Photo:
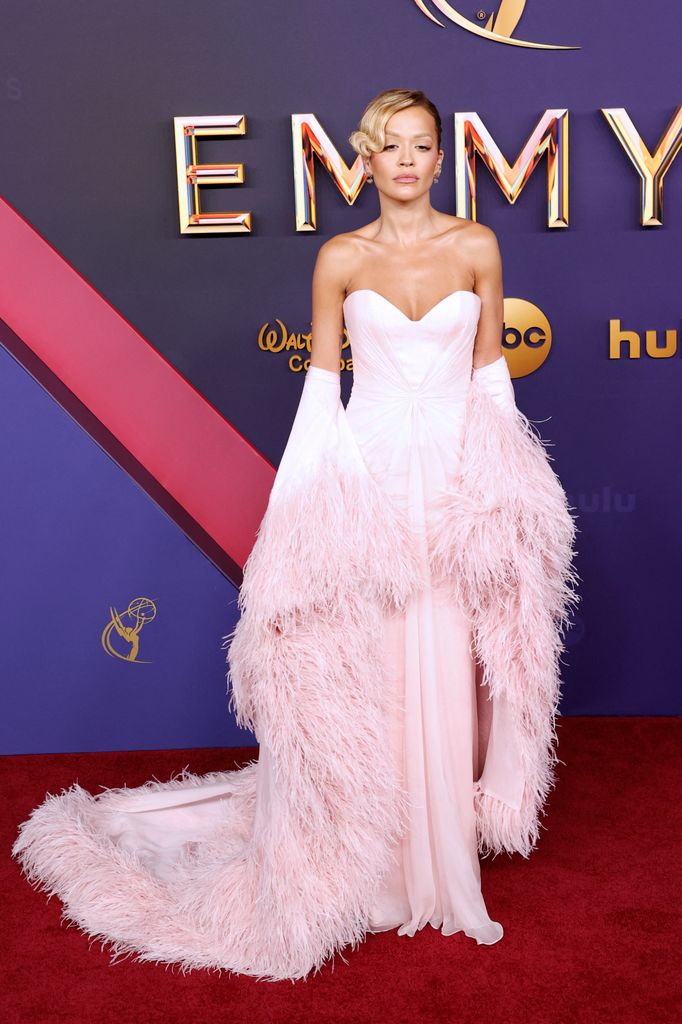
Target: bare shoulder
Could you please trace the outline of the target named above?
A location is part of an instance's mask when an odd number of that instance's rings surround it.
[[[326,263],[342,261],[351,257],[357,250],[359,239],[358,235],[356,231],[350,231],[348,232],[342,232],[332,236],[321,245],[318,251],[318,260]]]
[[[440,220],[442,231],[438,237],[444,240],[454,256],[466,254],[469,258],[494,258],[499,249],[496,236],[493,230],[485,225],[469,219],[441,213]]]
[[[369,243],[374,242],[379,222],[375,221],[346,232],[341,232],[329,238],[322,247],[335,256],[342,257],[347,254],[357,255],[359,251],[364,251]]]
[[[488,226],[472,220],[458,218],[463,225],[457,234],[458,242],[467,246],[472,253],[477,253],[481,255],[493,254],[499,250],[497,238],[494,231]]]
[[[474,220],[466,220],[466,227],[462,233],[462,239],[471,255],[475,258],[484,262],[494,261],[500,258],[500,248],[497,235],[493,229],[485,224],[480,224]]]
[[[460,234],[457,249],[460,255],[464,257],[467,263],[473,272],[476,282],[488,278],[495,278],[500,276],[502,271],[500,250],[496,234],[490,227],[471,220],[465,220],[466,226]]]
[[[319,248],[316,261],[315,274],[340,288],[345,290],[360,257],[371,240],[371,232],[373,225],[369,224],[360,228],[346,232],[342,232],[330,237]]]
[[[356,248],[357,242],[354,237],[355,232],[343,232],[330,237],[319,248],[317,257],[318,261],[327,262],[336,261],[345,257]]]

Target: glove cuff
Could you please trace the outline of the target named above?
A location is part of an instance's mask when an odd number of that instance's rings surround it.
[[[271,493],[271,500],[278,493],[283,484],[300,479],[302,475],[315,470],[326,455],[333,450],[338,441],[339,414],[343,409],[341,398],[340,372],[331,371],[311,365],[306,373],[297,409],[287,442],[275,479]]]
[[[509,368],[505,356],[501,355],[497,360],[478,368],[473,368],[472,381],[476,386],[486,392],[500,408],[512,410],[516,407],[515,395]]]

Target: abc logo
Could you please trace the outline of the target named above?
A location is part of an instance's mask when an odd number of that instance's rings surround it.
[[[552,342],[551,326],[543,312],[531,302],[516,298],[504,298],[504,317],[502,345],[512,379],[529,375],[538,369],[548,357]]]

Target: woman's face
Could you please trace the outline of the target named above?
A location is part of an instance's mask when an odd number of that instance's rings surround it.
[[[365,159],[365,167],[373,176],[376,187],[388,196],[401,200],[411,200],[429,190],[436,170],[440,167],[444,154],[437,146],[436,124],[433,117],[424,107],[412,106],[401,110],[392,115],[386,125],[384,150]]]

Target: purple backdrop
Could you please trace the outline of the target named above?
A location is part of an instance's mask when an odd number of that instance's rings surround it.
[[[676,520],[682,497],[674,439],[680,434],[680,351],[671,359],[609,359],[608,323],[616,317],[631,331],[679,329],[679,262],[682,191],[679,159],[664,179],[662,228],[639,226],[639,182],[599,108],[624,106],[652,150],[679,101],[679,8],[670,0],[649,8],[633,0],[601,8],[588,2],[527,4],[516,37],[581,46],[576,51],[541,51],[496,43],[451,26],[437,28],[408,0],[387,0],[364,6],[305,0],[292,7],[267,2],[142,4],[5,2],[2,33],[0,188],[3,195],[271,460],[279,462],[300,393],[302,377],[289,371],[286,356],[261,352],[256,341],[262,325],[280,318],[291,332],[309,330],[311,270],[322,240],[375,218],[378,204],[370,185],[349,208],[316,163],[318,232],[297,234],[294,228],[290,114],[313,111],[349,165],[355,157],[346,141],[368,99],[387,86],[424,88],[443,114],[445,165],[431,198],[438,208],[454,213],[452,113],[475,109],[511,163],[544,108],[567,107],[570,113],[570,227],[547,230],[545,160],[512,207],[478,163],[478,218],[496,231],[504,258],[505,295],[528,298],[546,313],[554,330],[551,354],[538,373],[516,382],[517,402],[554,443],[555,466],[579,515],[578,547],[583,599],[565,658],[563,714],[679,714],[677,602],[680,560]],[[159,509],[4,350],[0,349],[2,516],[2,751],[23,752],[228,744],[249,741],[228,716],[221,637],[234,626],[236,592]],[[180,237],[178,224],[172,116],[244,112],[248,131],[241,140],[201,142],[200,160],[243,161],[246,185],[203,194],[205,209],[253,209],[252,236]],[[158,615],[144,643],[149,665],[131,665],[107,657],[99,641],[110,607],[141,593],[155,597]],[[472,20],[476,6],[457,8]]]

